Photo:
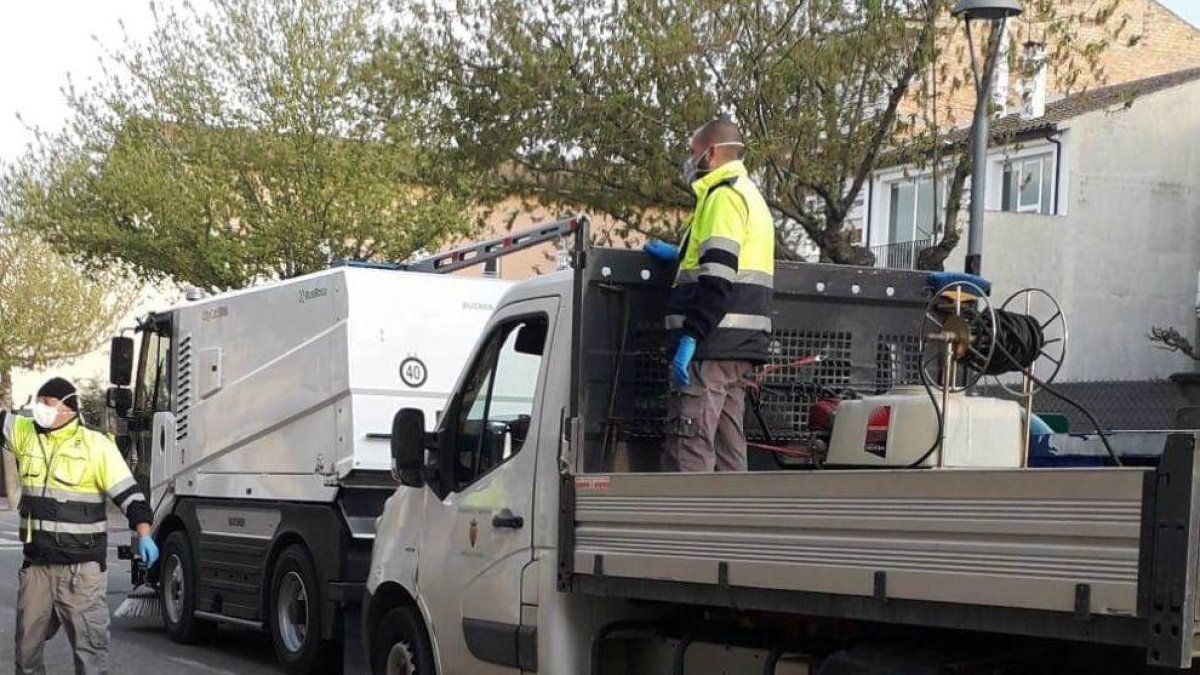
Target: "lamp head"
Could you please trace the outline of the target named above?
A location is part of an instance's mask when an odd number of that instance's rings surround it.
[[[952,16],[959,17],[969,20],[1000,20],[1019,16],[1023,11],[1019,0],[960,0],[951,11]]]

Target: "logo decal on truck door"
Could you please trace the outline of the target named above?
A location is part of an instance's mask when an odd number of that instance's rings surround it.
[[[403,382],[408,386],[412,388],[419,388],[425,384],[427,377],[427,370],[425,365],[420,359],[410,356],[402,361],[400,365],[400,376]]]

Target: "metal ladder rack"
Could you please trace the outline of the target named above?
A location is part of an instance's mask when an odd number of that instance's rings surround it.
[[[408,263],[381,263],[365,261],[341,261],[337,266],[359,267],[434,273],[449,273],[487,262],[539,244],[577,234],[586,227],[588,220],[586,215],[578,215],[564,218],[489,240],[473,243]]]

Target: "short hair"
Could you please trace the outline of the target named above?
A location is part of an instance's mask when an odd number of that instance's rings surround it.
[[[744,138],[738,126],[727,117],[723,116],[703,125],[695,131],[692,137],[706,147],[722,143],[738,143],[743,145],[738,154],[739,158],[744,150]]]

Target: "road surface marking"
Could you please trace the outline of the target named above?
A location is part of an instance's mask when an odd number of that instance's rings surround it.
[[[171,656],[167,660],[180,664],[218,675],[237,675],[233,671],[212,667],[193,660],[181,657],[177,657]]]

